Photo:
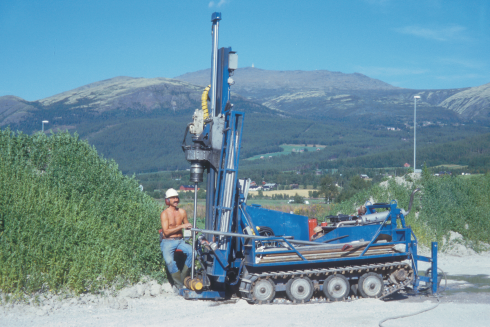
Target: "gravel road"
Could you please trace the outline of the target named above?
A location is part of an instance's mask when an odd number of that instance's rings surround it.
[[[203,301],[187,301],[180,297],[172,294],[168,284],[161,285],[151,282],[124,289],[115,297],[97,297],[93,295],[83,295],[78,298],[61,299],[55,296],[48,296],[42,301],[42,305],[8,305],[0,306],[0,326],[167,326],[186,326],[190,325],[209,326],[247,326],[251,325],[268,326],[378,326],[379,321],[388,317],[406,314],[432,307],[439,302],[435,297],[417,296],[401,293],[385,300],[361,299],[353,302],[297,305],[251,305],[244,301],[236,299],[225,302]],[[490,326],[490,252],[479,254],[459,249],[452,255],[443,253],[439,257],[439,265],[448,275],[447,290],[440,294],[440,303],[435,309],[410,317],[386,321],[382,326],[472,326]]]

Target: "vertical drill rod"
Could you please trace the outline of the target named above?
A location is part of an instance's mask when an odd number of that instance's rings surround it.
[[[195,181],[194,190],[194,205],[193,224],[193,229],[196,229],[197,213],[197,192],[198,186],[197,188],[198,183],[196,182]],[[191,275],[191,279],[194,279],[195,261],[195,231],[192,231],[192,258]]]
[[[217,83],[217,78],[218,53],[219,31],[219,22],[221,19],[221,14],[215,13],[212,18],[213,23],[212,28],[212,54],[211,77],[211,110],[210,117],[213,118],[216,116],[216,105]]]

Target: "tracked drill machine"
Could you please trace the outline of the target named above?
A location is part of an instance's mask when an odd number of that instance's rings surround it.
[[[355,216],[330,216],[330,224],[321,227],[321,237],[312,240],[313,229],[318,226],[318,220],[299,215],[269,210],[247,202],[250,180],[237,178],[244,119],[244,113],[234,109],[230,101],[230,86],[234,84],[232,77],[237,67],[237,54],[230,48],[218,48],[218,33],[221,14],[216,12],[212,16],[212,47],[211,80],[202,97],[202,108],[195,111],[192,122],[187,126],[182,147],[187,160],[191,163],[190,180],[194,183],[196,192],[198,183],[203,182],[203,174],[207,175],[205,230],[196,228],[197,191],[194,200],[194,225],[192,229],[192,246],[199,268],[193,265],[191,275],[180,293],[186,299],[225,299],[237,295],[254,304],[285,302],[301,303],[312,302],[345,301],[360,297],[383,298],[407,287],[416,292],[423,287],[437,293],[437,243],[432,243],[432,257],[425,257],[417,254],[417,239],[412,230],[405,222],[405,217],[410,211],[413,193],[408,211],[398,208],[395,200],[388,203],[367,203],[365,212]],[[431,262],[431,269],[424,275],[419,274],[418,261]]]

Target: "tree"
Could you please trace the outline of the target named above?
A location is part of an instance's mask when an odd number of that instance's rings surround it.
[[[297,193],[296,193],[293,199],[294,200],[294,204],[295,203],[303,204],[304,202],[304,198],[302,197]]]
[[[327,175],[327,176],[323,177],[321,181],[320,182],[320,191],[319,193],[324,195],[327,203],[332,199],[336,197],[338,193],[338,189],[332,177]]]

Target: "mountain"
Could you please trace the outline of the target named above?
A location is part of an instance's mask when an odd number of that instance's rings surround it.
[[[323,70],[315,71],[272,71],[248,67],[236,69],[233,78],[235,83],[232,87],[232,91],[259,103],[271,109],[294,115],[313,118],[344,119],[349,116],[373,116],[405,117],[405,119],[397,119],[396,123],[407,124],[412,118],[413,97],[418,94],[421,98],[418,102],[418,108],[430,111],[433,118],[437,116],[441,120],[447,122],[454,122],[460,120],[488,118],[488,110],[484,108],[489,98],[487,94],[489,87],[433,90],[416,90],[399,88],[378,80],[358,73],[348,74]],[[210,69],[182,75],[174,78],[179,80],[202,86],[209,84]],[[470,110],[465,110],[469,106]]]
[[[96,147],[101,154],[116,161],[124,172],[134,172],[176,169],[186,167],[187,163],[182,155],[181,144],[187,124],[191,121],[194,110],[200,107],[203,88],[185,82],[164,78],[147,79],[143,78],[117,77],[87,85],[40,100],[30,102],[14,96],[0,96],[0,126],[28,133],[38,132],[41,128],[41,121],[46,120],[50,122],[44,126],[46,130],[76,132],[83,138]],[[234,109],[245,112],[249,118],[254,117],[260,122],[277,116],[276,112],[237,95],[233,96]],[[241,152],[245,155],[253,155],[257,151],[278,151],[277,145],[264,145],[257,147],[257,143],[263,140],[252,138]]]
[[[162,107],[169,108],[176,110],[187,108],[200,100],[201,88],[184,82],[165,78],[150,78],[115,77],[110,79],[90,84],[37,101],[46,108],[61,106],[71,109],[90,109],[99,113],[115,110],[128,110],[126,109],[149,111]]]
[[[326,70],[306,71],[276,71],[266,70],[250,67],[235,69],[233,79],[237,82],[232,88],[234,92],[246,97],[262,99],[272,98],[285,93],[290,93],[312,91],[322,91],[328,93],[334,93],[347,90],[351,91],[392,90],[400,89],[379,80],[370,78],[364,75],[358,73],[350,74],[346,74],[339,72],[331,72]],[[174,78],[175,79],[202,86],[210,84],[210,68],[192,73],[188,73]]]
[[[151,79],[124,77],[116,77],[111,79],[90,84],[40,100],[30,102],[14,96],[6,96],[0,97],[0,127],[9,124],[27,132],[31,132],[39,129],[39,121],[48,120],[51,127],[66,128],[70,129],[72,125],[77,125],[87,120],[91,120],[97,117],[123,116],[134,117],[144,115],[156,110],[163,109],[177,111],[200,107],[201,88],[184,82],[165,78],[155,78]]]
[[[298,71],[282,72],[248,68],[235,70],[232,98],[234,109],[245,112],[245,123],[241,156],[243,160],[256,155],[283,151],[282,144],[323,144],[322,152],[289,158],[281,167],[285,170],[309,166],[330,160],[357,157],[409,147],[413,134],[413,95],[422,97],[417,103],[417,131],[418,147],[460,140],[489,131],[484,120],[474,122],[475,117],[488,117],[488,87],[442,90],[413,90],[398,88],[361,74],[346,74],[324,71],[304,72]],[[67,130],[78,135],[96,147],[101,154],[116,161],[124,173],[182,169],[189,167],[181,151],[183,135],[195,109],[201,107],[201,95],[210,70],[182,75],[179,79],[118,77],[90,84],[40,100],[30,102],[14,96],[0,96],[0,126],[29,133],[41,131],[41,120],[49,120],[45,130]],[[261,163],[246,161],[244,165],[255,166]],[[464,111],[458,111],[461,106],[466,106]],[[264,169],[265,162],[257,169]]]
[[[443,107],[452,110],[465,117],[476,118],[490,118],[490,83],[475,87],[473,87],[457,93],[447,98],[438,105]]]
[[[0,126],[10,124],[15,124],[25,119],[33,111],[37,109],[27,101],[15,96],[8,95],[0,97]]]

